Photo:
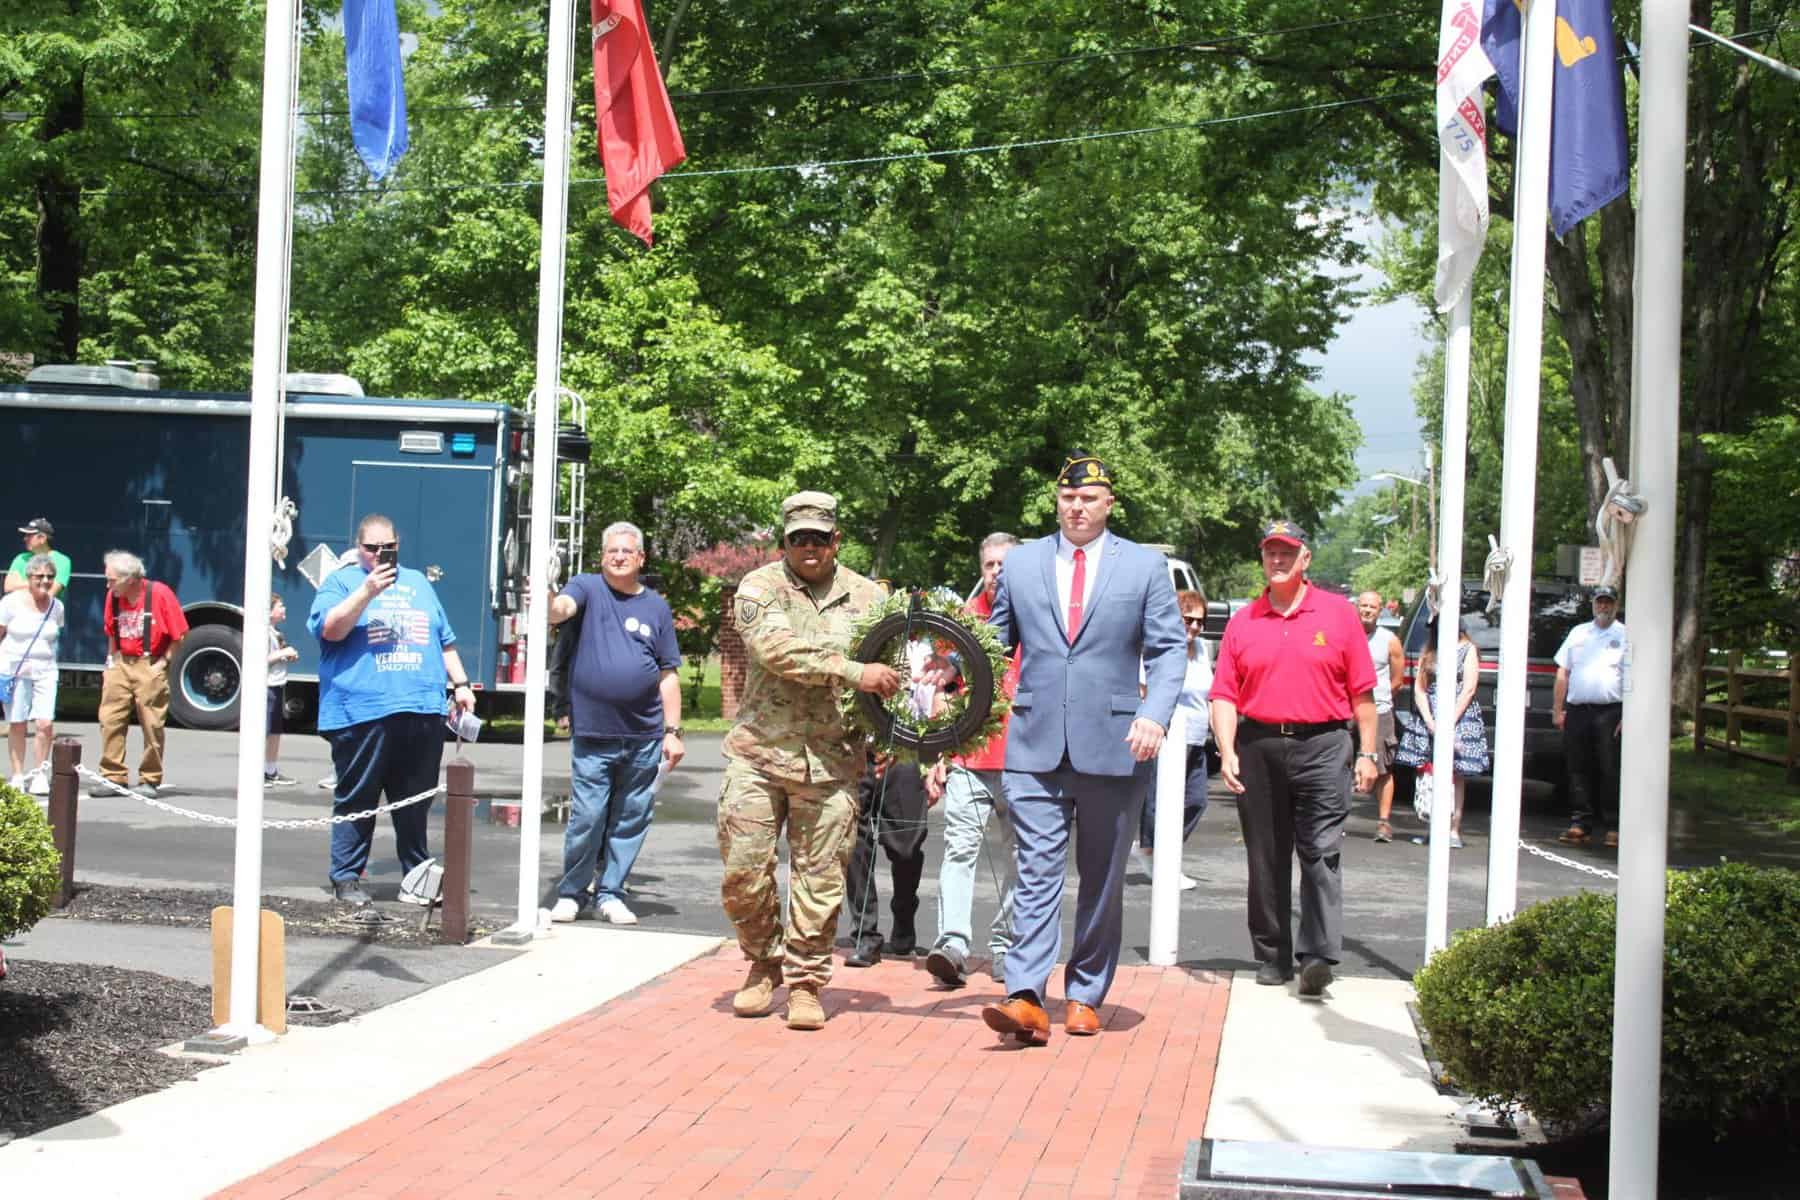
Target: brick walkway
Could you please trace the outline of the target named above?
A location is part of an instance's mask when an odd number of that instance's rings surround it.
[[[823,1032],[789,1032],[776,1013],[759,1021],[733,1018],[728,1001],[744,975],[740,953],[728,947],[554,1029],[219,1194],[237,1200],[353,1198],[360,1200],[461,1200],[478,1197],[834,1197],[958,1200],[1169,1196],[1188,1141],[1203,1134],[1230,988],[1228,976],[1146,967],[1122,967],[1102,1014],[1105,1031],[1094,1039],[1068,1039],[1060,1030],[1061,1004],[1051,1001],[1055,1031],[1048,1047],[1026,1049],[998,1038],[980,1021],[980,1008],[1000,991],[983,973],[960,991],[940,990],[918,961],[887,961],[870,970],[839,969],[823,997],[830,1020]]]

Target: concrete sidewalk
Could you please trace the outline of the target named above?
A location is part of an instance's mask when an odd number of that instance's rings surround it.
[[[740,1021],[728,1009],[744,968],[736,948],[711,939],[583,924],[561,928],[495,965],[334,1027],[296,1030],[185,1083],[0,1148],[0,1192],[11,1194],[273,1197],[704,1196],[1169,1197],[1191,1138],[1275,1139],[1367,1148],[1450,1149],[1455,1103],[1433,1091],[1404,1007],[1411,990],[1402,981],[1340,980],[1322,1004],[1223,974],[1179,968],[1122,968],[1093,1040],[1062,1035],[1060,1000],[1050,1001],[1058,1026],[1047,1048],[1023,1049],[988,1032],[978,1011],[1000,991],[983,973],[962,990],[942,990],[915,959],[838,972],[824,995],[831,1022],[817,1034],[788,1031],[778,1015]]]

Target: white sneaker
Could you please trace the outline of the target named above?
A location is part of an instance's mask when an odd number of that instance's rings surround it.
[[[28,793],[35,796],[47,796],[50,791],[50,770],[48,764],[41,764],[28,775]]]
[[[1192,877],[1185,874],[1181,874],[1180,890],[1185,891],[1196,889],[1198,881]]]
[[[602,919],[611,924],[618,925],[634,925],[638,923],[638,917],[618,898],[609,898],[599,904],[599,914]]]
[[[22,791],[26,788],[26,776],[22,773],[16,773],[10,777],[8,783],[11,788]]]
[[[560,898],[551,911],[551,921],[558,923],[566,923],[575,921],[579,913],[579,906],[574,899],[566,898]]]
[[[316,785],[319,790],[334,791],[337,783],[337,778],[335,773],[326,776],[319,780]]]

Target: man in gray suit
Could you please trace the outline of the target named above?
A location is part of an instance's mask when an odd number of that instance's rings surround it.
[[[1100,459],[1075,451],[1056,478],[1059,533],[1013,549],[1005,564],[990,619],[1004,644],[1023,647],[1023,667],[1013,706],[1002,784],[1016,837],[1015,941],[1005,960],[1006,999],[982,1010],[988,1027],[1029,1044],[1047,1042],[1046,983],[1061,950],[1061,903],[1072,825],[1079,882],[1074,940],[1064,974],[1065,1030],[1072,1035],[1094,1035],[1100,1028],[1098,1011],[1116,971],[1121,946],[1123,881],[1151,764],[1164,738],[1185,674],[1185,635],[1164,556],[1105,530],[1114,499],[1111,474]],[[1140,663],[1146,688],[1140,699]]]

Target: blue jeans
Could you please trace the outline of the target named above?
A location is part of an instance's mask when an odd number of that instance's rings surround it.
[[[368,812],[382,803],[404,799],[438,785],[445,730],[443,716],[434,714],[400,713],[323,733],[330,745],[336,778],[334,816]],[[331,825],[330,878],[337,883],[357,880],[367,867],[375,831],[374,816]],[[408,871],[428,858],[427,817],[433,801],[422,801],[390,813],[401,871]]]
[[[975,772],[953,765],[947,775],[944,797],[944,855],[939,878],[937,948],[953,946],[966,958],[971,950],[973,894],[979,856],[990,818],[998,812],[999,844],[989,858],[990,868],[1002,866],[1006,876],[1000,890],[999,906],[990,929],[989,953],[1003,954],[1012,943],[1011,916],[1017,877],[1014,841],[1001,786],[1001,771]]]
[[[578,736],[573,739],[571,759],[572,802],[563,855],[564,874],[558,885],[558,896],[585,906],[588,901],[586,890],[598,867],[600,874],[594,900],[623,899],[624,886],[650,826],[654,805],[653,786],[662,755],[662,739],[587,738]]]
[[[1189,744],[1186,749],[1184,796],[1183,843],[1192,835],[1208,805],[1208,768],[1204,745]],[[1153,847],[1156,804],[1156,791],[1153,773],[1146,797],[1139,827],[1139,845],[1147,851]]]

